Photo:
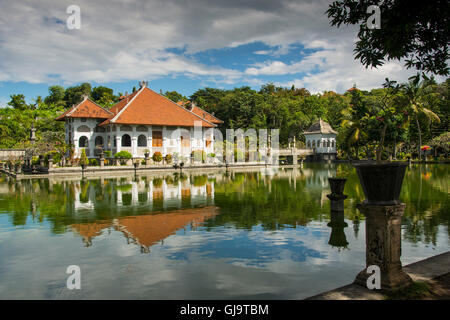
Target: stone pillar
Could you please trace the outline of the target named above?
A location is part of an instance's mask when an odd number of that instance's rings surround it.
[[[367,286],[367,279],[371,274],[367,274],[367,267],[374,265],[380,267],[381,277],[381,290],[395,290],[407,287],[412,283],[412,279],[403,271],[400,259],[401,253],[401,217],[404,213],[405,203],[394,205],[385,205],[360,204],[356,207],[366,216],[366,268],[357,275],[354,283]]]
[[[22,165],[19,163],[15,165],[15,173],[17,174],[21,174],[22,172]]]
[[[48,155],[48,169],[50,172],[53,167],[53,157],[52,155]]]
[[[102,153],[101,151],[100,156],[99,162],[100,168],[103,168],[104,166],[105,160],[103,151]]]
[[[116,148],[117,152],[120,152],[121,150],[121,138],[120,136],[116,136]]]
[[[137,137],[133,136],[131,139],[132,152],[132,156],[135,157],[139,156],[138,155],[137,152]]]
[[[79,139],[74,139],[74,158],[78,158],[80,156],[79,147]]]

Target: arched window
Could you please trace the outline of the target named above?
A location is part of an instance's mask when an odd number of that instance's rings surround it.
[[[315,142],[313,139],[312,143],[312,147],[315,148],[316,143]]]
[[[128,134],[124,134],[122,137],[121,142],[121,146],[124,147],[131,147],[131,138]]]
[[[310,148],[311,146],[311,144],[309,140],[307,142],[307,147]]]
[[[129,132],[133,131],[132,127],[128,125],[123,125],[120,127],[120,131],[131,131]]]
[[[331,141],[327,140],[327,147],[330,147],[330,142]]]
[[[78,133],[79,132],[90,132],[90,128],[88,126],[84,125],[80,126],[77,128]]]
[[[320,147],[321,145],[320,140],[317,140],[317,147]]]
[[[333,149],[335,146],[335,141],[333,139],[332,144]]]
[[[79,139],[79,147],[82,148],[87,148],[88,146],[88,138],[85,136],[81,136]]]
[[[148,128],[145,126],[140,125],[140,127],[139,125],[136,129],[137,132],[148,132]]]
[[[103,138],[101,136],[97,136],[95,139],[95,146],[98,147],[103,147]]]
[[[147,147],[147,137],[144,135],[139,135],[138,138],[138,147]]]

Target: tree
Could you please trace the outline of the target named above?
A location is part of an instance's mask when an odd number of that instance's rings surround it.
[[[352,147],[356,148],[356,158],[359,157],[358,151],[360,146],[362,146],[367,136],[367,123],[369,110],[363,94],[360,90],[353,90],[349,93],[351,97],[349,106],[342,111],[342,123],[341,121],[342,134],[339,138],[341,147],[349,154]]]
[[[63,106],[63,108],[66,104],[66,101],[64,100],[65,96],[65,91],[64,87],[57,85],[53,86],[50,86],[48,92],[49,90],[49,95],[44,99],[44,103],[47,104],[53,104],[57,106]]]
[[[182,101],[186,102],[188,99],[184,96],[176,91],[166,91],[163,95],[174,102],[177,102]]]
[[[29,107],[26,102],[25,100],[25,96],[23,94],[19,94],[15,95],[10,95],[11,101],[6,104],[10,106],[13,108],[19,110],[24,110],[29,109]]]
[[[113,93],[113,89],[103,86],[97,86],[99,87],[94,87],[92,90],[91,97],[93,101],[106,108],[107,108],[111,107],[114,103],[116,99],[116,98]]]
[[[359,25],[358,39],[354,50],[356,54],[355,58],[360,60],[365,67],[377,67],[383,65],[385,61],[405,59],[407,68],[415,68],[420,71],[443,75],[450,74],[447,62],[450,57],[448,50],[448,46],[450,35],[450,24],[449,19],[450,13],[448,0],[411,1],[407,0],[386,0],[379,3],[381,25],[379,29],[369,29],[366,23],[372,13],[367,13],[368,7],[376,3],[371,0],[342,0],[332,2],[326,12],[332,26],[351,25]]]
[[[91,85],[88,83],[82,83],[81,85],[77,86],[70,87],[66,89],[64,99],[66,103],[66,107],[69,108],[79,103],[83,100],[83,96],[85,95],[89,96],[91,93]]]
[[[408,83],[402,85],[402,90],[406,98],[409,111],[413,114],[418,131],[418,150],[419,158],[421,158],[422,132],[419,120],[419,115],[425,116],[428,121],[433,122],[433,121],[440,122],[439,118],[434,112],[429,109],[425,107],[424,99],[427,94],[432,94],[426,90],[429,88],[429,79],[425,78],[422,82],[419,77],[412,77]]]

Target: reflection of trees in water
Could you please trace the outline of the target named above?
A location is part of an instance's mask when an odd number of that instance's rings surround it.
[[[45,220],[50,222],[53,233],[64,233],[67,225],[78,222],[89,222],[130,215],[147,214],[155,210],[169,211],[179,208],[202,206],[214,203],[221,208],[221,214],[207,223],[210,227],[229,224],[248,229],[260,224],[264,229],[273,230],[300,225],[305,225],[313,220],[320,221],[330,219],[329,202],[320,202],[324,191],[322,181],[337,172],[346,172],[347,181],[344,193],[349,196],[345,203],[345,217],[353,222],[353,228],[356,236],[359,229],[359,222],[365,219],[355,206],[365,198],[353,167],[348,165],[326,166],[305,163],[303,168],[272,171],[265,169],[254,172],[238,172],[232,171],[208,176],[191,174],[186,172],[158,177],[149,176],[114,179],[86,179],[79,181],[68,180],[38,179],[17,181],[7,178],[3,180],[0,197],[6,199],[0,202],[0,211],[9,214],[12,225],[24,225],[32,221],[39,223]],[[407,204],[403,222],[405,239],[412,242],[436,243],[436,239],[439,225],[444,225],[450,231],[450,207],[448,183],[449,171],[447,165],[431,165],[423,166],[413,165],[406,173],[401,198]],[[154,192],[162,189],[166,188],[161,197],[157,195],[154,204],[150,205]],[[92,209],[78,209],[76,203],[90,205]],[[121,203],[118,202],[118,191],[121,191]],[[197,188],[201,189],[204,194],[198,195]]]
[[[446,226],[450,237],[450,206],[448,180],[449,174],[448,165],[414,165],[411,169],[406,172],[405,179],[402,190],[401,199],[406,199],[407,204],[404,216],[402,220],[405,230],[404,238],[412,242],[423,241],[421,242],[436,244],[439,225]]]

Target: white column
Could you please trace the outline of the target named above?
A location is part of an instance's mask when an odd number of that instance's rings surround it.
[[[152,126],[148,127],[149,132],[148,130],[147,141],[147,149],[149,150],[150,156],[150,158],[153,154],[152,147],[152,127],[150,127]]]
[[[120,136],[116,136],[116,146],[117,152],[120,152],[121,148],[121,138]]]
[[[167,136],[166,126],[163,126],[162,129],[162,153],[163,157],[165,157],[167,153],[166,149],[167,147]]]
[[[132,197],[132,205],[136,205],[138,202],[138,189],[137,182],[132,182],[132,191],[131,189]]]
[[[120,206],[121,206],[123,202],[122,201],[122,191],[118,190],[117,191],[117,205]]]
[[[137,157],[137,137],[133,136],[131,139],[132,152],[132,156],[135,157]]]

